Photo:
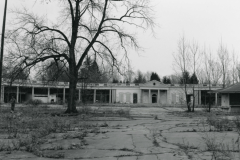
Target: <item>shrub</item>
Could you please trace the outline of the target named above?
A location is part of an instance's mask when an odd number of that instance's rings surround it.
[[[28,101],[24,104],[35,106],[39,106],[38,105],[42,104],[42,101],[38,99],[34,99],[33,101],[32,99]]]
[[[118,110],[116,110],[116,114],[120,115],[121,116],[130,117],[130,110],[128,109],[129,110],[120,109]]]
[[[234,151],[234,143],[232,144],[233,148],[230,148],[230,144],[223,143],[224,137],[220,137],[213,134],[211,134],[207,133],[203,135],[202,138],[206,146],[206,150],[212,153],[212,160],[230,160],[234,159],[234,154],[231,152]]]
[[[207,123],[208,124],[212,126],[214,126],[217,131],[231,131],[232,129],[231,121],[227,118],[217,118],[215,115],[211,114],[212,115],[208,116],[206,121]]]
[[[237,130],[240,135],[240,116],[236,116],[234,120],[233,119],[233,123],[234,123]]]
[[[79,109],[79,112],[82,114],[88,114],[92,113],[92,111],[91,107],[83,106],[83,107]]]

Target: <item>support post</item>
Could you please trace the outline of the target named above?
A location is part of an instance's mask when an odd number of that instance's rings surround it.
[[[19,86],[17,86],[16,97],[16,102],[19,103]]]
[[[158,105],[160,102],[160,92],[158,88],[157,100]]]
[[[112,103],[116,102],[116,90],[112,90]]]
[[[94,104],[96,101],[96,89],[94,89],[94,96],[93,99],[94,97],[93,102]]]
[[[199,105],[201,105],[201,90],[199,90],[199,95],[198,93],[199,97],[198,95],[199,98],[199,102],[198,100]]]
[[[109,103],[111,103],[112,94],[112,90],[110,88],[109,93]]]
[[[219,93],[215,93],[215,103],[216,107],[218,103],[218,95],[217,94]]]
[[[48,103],[50,103],[51,102],[50,97],[50,88],[48,86]]]
[[[34,98],[34,87],[32,87],[32,101]]]
[[[139,99],[138,103],[143,103],[142,100],[142,88],[140,91]]]
[[[1,103],[4,103],[4,95],[5,89],[4,91],[5,87],[3,85],[1,91],[2,92],[1,97]]]
[[[81,89],[79,89],[79,102],[81,102]]]
[[[151,98],[150,100],[151,94],[151,90],[149,88],[149,103],[151,103]]]
[[[63,89],[63,104],[65,104],[65,86]]]

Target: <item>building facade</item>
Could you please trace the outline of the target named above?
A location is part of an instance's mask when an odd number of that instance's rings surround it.
[[[186,98],[185,93],[184,86],[179,84],[164,84],[160,82],[154,80],[143,84],[139,84],[131,83],[127,84],[123,83],[92,83],[86,84],[82,83],[78,83],[77,88],[76,97],[76,101],[84,102],[89,103],[155,103],[165,105],[178,105],[186,103]],[[9,85],[8,81],[4,81],[2,87],[2,95],[1,99],[6,103],[10,100],[11,96],[15,96],[17,103],[23,103],[29,100],[33,100],[38,99],[45,103],[56,103],[67,102],[69,86],[68,82],[59,82],[47,83],[39,81],[17,81]],[[209,95],[208,90],[217,90],[223,87],[220,85],[210,85],[198,84],[196,85],[187,85],[187,93],[192,99],[195,98],[195,103],[198,105],[204,105],[209,103],[216,104],[221,102],[220,98],[217,93]],[[195,95],[193,98],[193,90]]]
[[[227,109],[228,109],[233,112],[240,112],[240,83],[236,83],[236,84],[231,85],[223,89],[218,90],[214,91],[219,94],[220,96],[221,94],[221,107]]]

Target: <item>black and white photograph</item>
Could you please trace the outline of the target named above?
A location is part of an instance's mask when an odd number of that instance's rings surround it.
[[[103,0],[0,0],[0,160],[240,160],[240,0]]]

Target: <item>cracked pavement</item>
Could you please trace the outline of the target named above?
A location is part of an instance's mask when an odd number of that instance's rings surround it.
[[[44,150],[44,154],[49,154],[56,155],[60,153],[64,155],[64,158],[58,157],[46,158],[38,157],[32,153],[21,151],[13,151],[10,155],[4,152],[0,152],[0,159],[44,160],[53,159],[60,159],[103,160],[186,160],[211,159],[211,152],[206,150],[206,146],[202,138],[205,135],[199,131],[199,117],[191,117],[193,118],[178,116],[175,114],[171,114],[172,111],[183,111],[179,108],[172,108],[132,108],[131,113],[135,117],[132,119],[125,119],[117,118],[107,121],[91,121],[91,123],[107,123],[108,127],[100,127],[99,132],[97,133],[88,133],[86,137],[84,138],[87,144],[80,147],[75,147],[69,148],[69,144],[80,143],[78,139],[66,139],[60,143],[62,147],[57,149],[51,146],[57,143],[51,143],[41,146]],[[229,133],[216,133],[219,138],[222,134],[227,141],[238,136],[235,132]],[[153,118],[157,115],[158,119]],[[240,158],[236,156],[236,160]]]

